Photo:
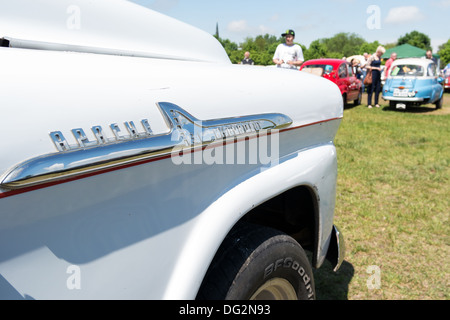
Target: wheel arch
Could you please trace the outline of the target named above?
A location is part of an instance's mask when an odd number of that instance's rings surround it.
[[[168,285],[164,294],[164,299],[195,299],[203,279],[217,251],[229,232],[241,221],[246,221],[278,229],[290,235],[302,245],[313,252],[313,266],[318,267],[324,261],[328,248],[333,222],[337,173],[336,149],[332,143],[303,151],[293,158],[272,168],[263,171],[251,178],[237,185],[222,196],[196,218],[182,249]],[[246,195],[245,199],[242,194]]]
[[[214,276],[208,276],[210,271],[217,275],[225,276],[224,270],[218,271],[218,261],[229,266],[232,265],[225,257],[224,252],[228,254],[229,246],[235,241],[230,241],[229,235],[239,234],[240,227],[247,226],[247,233],[258,232],[259,228],[269,228],[275,232],[280,232],[290,237],[291,241],[297,242],[303,249],[313,252],[313,261],[309,263],[310,269],[315,264],[317,259],[316,255],[319,230],[316,226],[319,224],[319,199],[313,187],[306,185],[300,185],[287,190],[260,204],[249,211],[240,219],[235,223],[220,246],[214,258],[208,266],[204,280],[207,280],[206,285],[203,281],[199,289],[200,299],[206,299],[209,294],[217,294],[208,291],[218,285],[217,284]],[[238,237],[243,243],[248,239]],[[251,250],[244,244],[244,250]],[[305,254],[306,264],[308,259]],[[230,286],[232,278],[229,278]],[[217,286],[216,290],[221,290]],[[250,225],[254,228],[249,229]],[[210,284],[213,280],[214,285]]]
[[[313,260],[312,264],[315,265],[317,261],[317,248],[319,229],[319,198],[314,187],[304,184],[292,188],[281,193],[254,208],[242,217],[239,221],[244,221],[276,229],[285,233],[293,238],[305,249],[313,252]]]

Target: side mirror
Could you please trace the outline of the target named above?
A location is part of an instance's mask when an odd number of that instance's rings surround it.
[[[444,78],[440,77],[437,78],[438,83],[443,84],[444,80]]]

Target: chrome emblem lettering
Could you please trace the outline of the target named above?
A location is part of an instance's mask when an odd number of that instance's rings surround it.
[[[153,134],[149,123],[147,119],[141,121],[143,132],[139,132],[133,121],[125,122],[124,126],[127,130],[129,134],[127,135],[123,134],[117,123],[111,124],[109,127],[113,135],[113,138],[108,138],[101,126],[93,126],[91,129],[96,139],[95,141],[90,141],[82,128],[72,129],[71,131],[78,145],[69,145],[69,144],[63,134],[59,131],[51,132],[50,137],[59,152],[76,150],[82,148],[88,148],[93,147],[131,140],[149,137]]]
[[[144,119],[137,126],[132,120],[124,123],[124,131],[115,123],[105,129],[98,125],[91,127],[95,140],[90,140],[83,128],[76,128],[71,130],[77,144],[70,145],[61,131],[54,131],[50,133],[50,139],[57,149],[56,153],[42,155],[19,164],[0,177],[0,188],[9,189],[16,189],[80,177],[87,174],[97,174],[113,169],[119,169],[125,165],[145,162],[177,154],[181,151],[211,145],[214,149],[214,142],[233,140],[241,137],[256,136],[262,130],[282,129],[291,126],[292,120],[284,114],[264,114],[202,121],[196,118],[180,107],[171,103],[162,102],[157,104],[169,129],[169,133],[159,134],[154,134],[148,120]]]

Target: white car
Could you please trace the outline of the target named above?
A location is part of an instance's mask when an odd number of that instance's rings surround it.
[[[325,79],[293,71],[232,65],[222,47],[211,35],[178,21],[126,1],[116,0],[66,0],[54,1],[17,0],[0,3],[0,88],[0,151],[0,299],[311,299],[315,297],[314,281],[311,269],[320,267],[328,257],[337,271],[343,260],[343,239],[333,222],[337,179],[337,156],[333,140],[343,117],[342,99],[338,87]],[[305,255],[304,249],[312,251],[312,262]]]

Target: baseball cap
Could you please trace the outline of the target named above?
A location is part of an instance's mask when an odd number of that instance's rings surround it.
[[[295,37],[295,31],[290,29],[288,30],[284,33],[283,32],[282,37],[284,37],[288,35],[291,35]]]

